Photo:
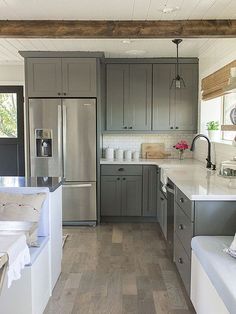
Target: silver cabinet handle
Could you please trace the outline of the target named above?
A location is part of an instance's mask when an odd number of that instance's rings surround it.
[[[179,258],[178,261],[178,263],[183,264],[184,263],[182,258]]]
[[[183,230],[184,228],[183,224],[180,224],[178,227],[179,230]]]
[[[62,142],[62,112],[61,105],[58,105],[58,154],[60,165],[60,176],[63,176],[63,172],[62,168],[63,166],[62,162],[63,164],[62,157],[63,159],[62,152],[62,144],[61,146]],[[62,170],[62,174],[61,172]]]
[[[66,187],[71,188],[81,188],[88,187],[92,187],[92,184],[80,184],[70,185],[66,184],[62,186],[64,187],[62,188]]]
[[[184,198],[180,198],[180,202],[183,203],[184,203]]]

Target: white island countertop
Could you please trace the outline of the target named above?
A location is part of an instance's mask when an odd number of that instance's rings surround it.
[[[137,161],[111,161],[103,159],[99,162],[102,164],[111,164],[148,165],[158,165],[161,169],[161,177],[167,177],[191,200],[212,201],[216,200],[227,201],[236,201],[236,179],[232,180],[223,178],[218,176],[218,170],[215,171],[207,170],[205,164],[193,159],[186,159],[182,160],[174,159],[155,159],[151,160],[141,159]],[[234,188],[231,186],[234,185]]]

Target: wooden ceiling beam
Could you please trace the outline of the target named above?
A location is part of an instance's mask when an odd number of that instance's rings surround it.
[[[210,37],[221,38],[236,38],[236,20],[178,20],[140,21],[108,21],[92,20],[90,21],[76,20],[0,20],[0,38],[174,38],[178,37],[185,38],[206,38]]]

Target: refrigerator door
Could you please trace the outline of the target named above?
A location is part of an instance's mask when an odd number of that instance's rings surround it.
[[[76,224],[81,224],[88,223],[95,224],[97,219],[96,214],[96,182],[75,182],[72,184],[63,184],[63,224],[69,224],[67,225]]]
[[[63,165],[64,173],[65,181],[75,181],[86,182],[96,181],[96,99],[63,99],[63,143],[64,167]]]
[[[29,142],[30,150],[30,176],[43,176],[47,177],[49,176],[62,177],[62,108],[60,99],[29,99],[29,134],[30,138]]]

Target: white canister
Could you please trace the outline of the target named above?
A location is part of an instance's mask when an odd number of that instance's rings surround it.
[[[133,159],[137,161],[137,159],[138,161],[140,156],[139,152],[140,151],[135,151],[133,154]]]
[[[127,161],[131,161],[132,157],[132,152],[130,150],[126,150],[125,153],[125,160]]]
[[[123,160],[124,153],[122,149],[116,149],[115,152],[115,159],[119,160]]]
[[[114,158],[114,149],[109,147],[107,149],[106,147],[105,154],[105,159],[109,160],[113,160]]]

